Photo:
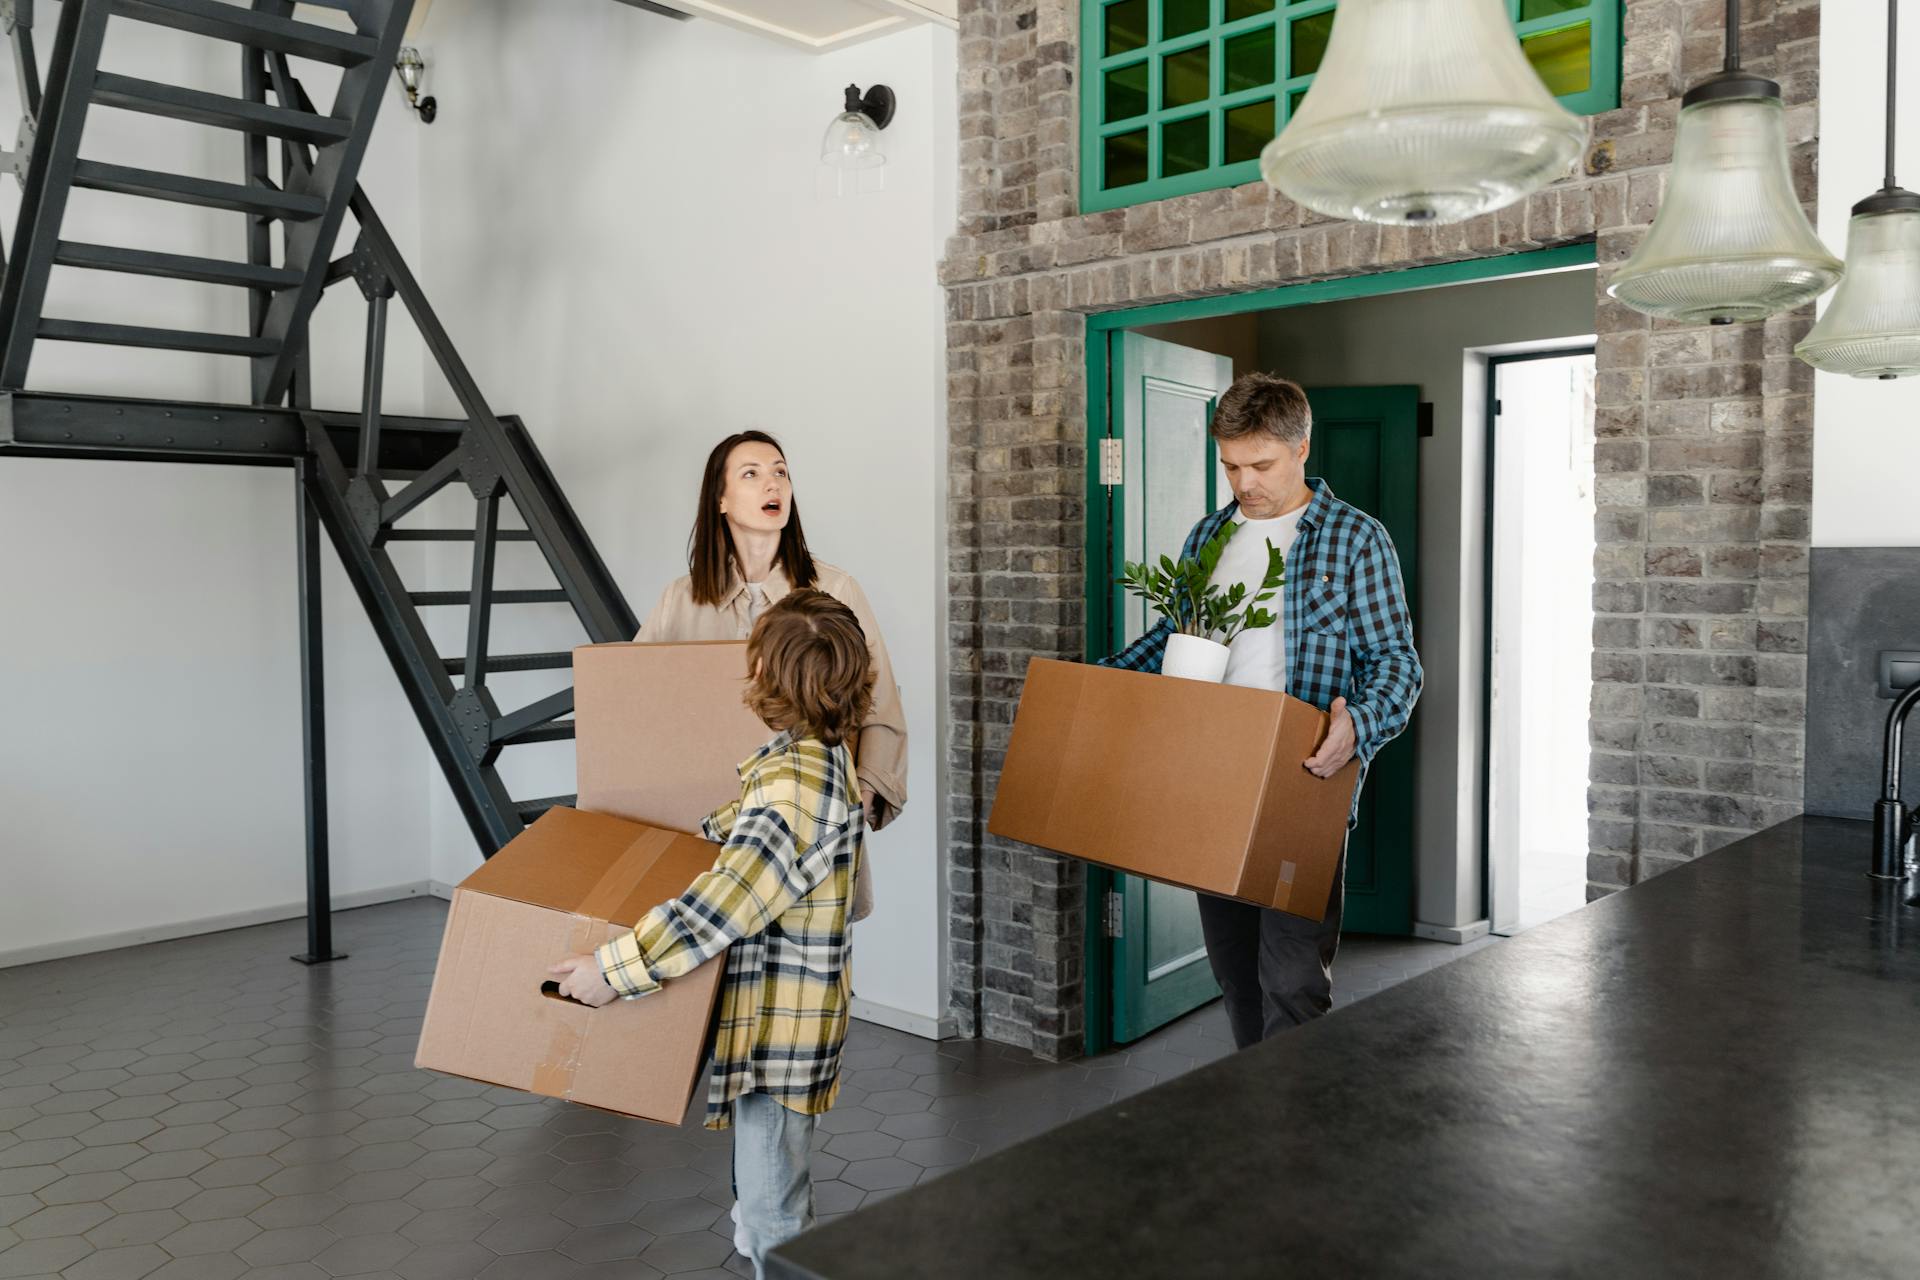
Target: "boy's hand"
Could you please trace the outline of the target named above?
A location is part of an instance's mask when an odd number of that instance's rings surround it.
[[[589,954],[576,954],[566,958],[550,968],[549,974],[559,980],[560,994],[595,1008],[602,1007],[618,998],[618,992],[606,982],[596,956]]]

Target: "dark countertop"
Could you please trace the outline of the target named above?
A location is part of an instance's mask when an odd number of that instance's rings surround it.
[[[946,1277],[1485,1276],[1913,1277],[1920,1274],[1920,909],[1901,903],[1900,887],[1868,879],[1869,824],[1807,817],[1783,823],[1653,880],[1115,1105],[791,1241],[768,1264],[780,1280],[941,1280]]]

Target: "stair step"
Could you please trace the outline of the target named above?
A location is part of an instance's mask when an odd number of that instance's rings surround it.
[[[485,672],[490,673],[571,668],[572,651],[539,653],[489,655],[484,662]],[[465,673],[466,661],[465,657],[448,657],[440,659],[448,675],[461,675]]]
[[[97,74],[91,100],[96,104],[196,123],[326,146],[345,140],[353,131],[349,121],[159,82],[103,72]]]
[[[395,529],[387,532],[384,539],[389,542],[428,541],[437,542],[472,541],[475,535],[473,529]],[[534,540],[531,531],[519,529],[505,529],[496,531],[496,540],[504,542],[530,542]]]
[[[134,347],[166,349],[241,356],[262,356],[274,354],[278,348],[271,340],[253,337],[57,319],[42,319],[37,335],[43,339]]]
[[[569,603],[566,591],[558,589],[537,589],[533,590],[495,590],[490,597],[495,604]],[[470,604],[472,594],[468,591],[423,591],[409,593],[411,601],[417,606],[465,606]]]
[[[575,722],[571,719],[550,721],[530,728],[500,741],[503,746],[520,745],[552,741],[571,740],[575,738]]]
[[[298,285],[304,277],[297,271],[247,263],[67,241],[60,241],[55,250],[55,265],[248,287],[280,289]]]
[[[376,38],[265,14],[221,0],[115,0],[113,12],[131,19],[340,66],[354,66],[373,58],[379,50]]]
[[[75,165],[73,186],[292,220],[308,220],[322,215],[327,203],[319,197],[281,191],[277,189],[214,181],[155,171],[83,160]]]
[[[514,801],[516,811],[525,822],[530,823],[547,810],[555,807],[572,806],[577,803],[577,794]]]

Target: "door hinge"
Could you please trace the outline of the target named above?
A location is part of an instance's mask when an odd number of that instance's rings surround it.
[[[1500,416],[1503,411],[1503,405],[1501,400],[1497,398],[1493,400],[1493,415]]]
[[[1106,937],[1116,939],[1124,937],[1124,897],[1119,891],[1109,890],[1104,897],[1104,933]]]
[[[1117,437],[1108,437],[1100,439],[1100,481],[1103,486],[1112,487],[1121,485],[1123,481],[1123,440]]]

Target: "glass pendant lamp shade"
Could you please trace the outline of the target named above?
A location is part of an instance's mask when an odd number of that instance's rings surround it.
[[[1822,316],[1794,351],[1801,359],[1820,370],[1857,377],[1889,379],[1920,373],[1920,194],[1900,188],[1894,176],[1897,25],[1896,0],[1889,0],[1886,111],[1886,174],[1882,189],[1853,206],[1848,235],[1845,278]]]
[[[825,165],[844,170],[862,170],[880,167],[887,163],[880,145],[880,133],[891,121],[895,108],[895,98],[891,89],[884,85],[875,85],[864,94],[854,84],[846,87],[843,109],[829,124],[822,142],[821,156]]]
[[[1679,116],[1673,164],[1664,201],[1638,249],[1615,273],[1608,292],[1637,311],[1695,324],[1756,321],[1812,300],[1838,280],[1843,266],[1819,240],[1796,198],[1787,159],[1783,108],[1774,82],[1738,74],[1719,77],[1692,91]],[[1721,83],[1736,96],[1694,96]]]
[[[1878,212],[1855,212],[1849,224],[1845,279],[1815,326],[1795,348],[1796,355],[1823,371],[1865,378],[1894,378],[1920,373],[1920,196],[1903,191],[1911,206]]]
[[[1453,223],[1509,205],[1566,173],[1585,143],[1587,125],[1554,100],[1520,49],[1503,0],[1463,0],[1441,5],[1427,0],[1340,0],[1322,63],[1305,98],[1283,131],[1261,153],[1264,180],[1303,206],[1331,216],[1394,225]]]

